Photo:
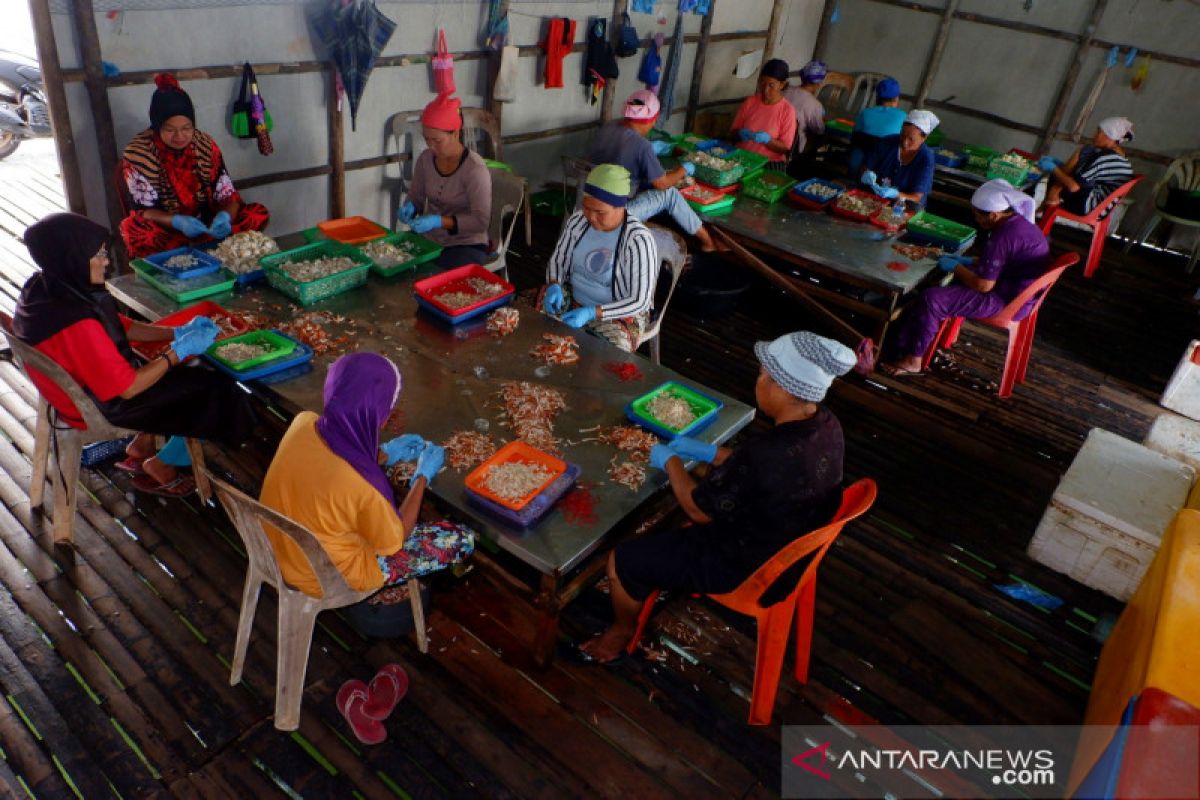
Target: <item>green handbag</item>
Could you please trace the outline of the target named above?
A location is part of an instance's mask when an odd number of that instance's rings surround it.
[[[234,103],[230,119],[230,126],[231,132],[236,138],[251,139],[256,139],[256,133],[250,115],[250,87],[252,83],[256,83],[256,77],[250,64],[246,62],[243,68],[243,75],[238,100]],[[263,104],[264,121],[268,131],[273,130],[273,121],[269,110]]]

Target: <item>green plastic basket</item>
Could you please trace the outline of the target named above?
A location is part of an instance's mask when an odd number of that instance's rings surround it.
[[[415,246],[417,255],[407,261],[384,266],[371,260],[371,270],[382,277],[390,277],[405,271],[414,269],[419,265],[433,260],[439,257],[443,250],[442,246],[420,235],[409,232],[395,232],[375,241],[396,245],[406,243]],[[365,249],[374,242],[360,247],[364,255],[370,258]]]
[[[629,403],[626,410],[628,417],[633,421],[656,432],[669,437],[681,434],[686,435],[706,427],[713,420],[723,404],[680,383],[669,381]],[[695,416],[692,422],[682,428],[675,428],[658,419],[649,410],[649,405],[655,398],[667,392],[687,402]]]
[[[563,193],[560,189],[546,189],[532,194],[530,198],[532,210],[536,213],[556,217],[562,217],[566,209]]]
[[[934,215],[926,211],[920,211],[907,222],[907,232],[959,247],[975,237],[977,232],[974,228]]]
[[[736,161],[744,165],[746,171],[742,179],[751,174],[762,170],[769,163],[770,159],[764,155],[740,148],[736,148],[729,154],[729,159]]]
[[[698,213],[704,215],[712,215],[731,209],[736,201],[736,196],[732,194],[728,194],[722,198],[707,204],[702,204],[689,199],[685,202]]]
[[[677,149],[687,153],[694,152],[699,144],[712,140],[712,137],[708,137],[693,133],[686,133],[675,140],[675,145]]]
[[[130,265],[144,281],[177,303],[186,304],[195,300],[231,290],[236,282],[237,276],[223,268],[215,272],[189,279],[177,279],[165,274],[143,259],[134,259]]]
[[[483,159],[485,165],[490,169],[497,169],[511,172],[511,166],[506,163],[490,159]]]
[[[970,145],[963,145],[961,149],[962,153],[967,156],[967,162],[966,167],[978,170],[987,170],[992,159],[1000,154],[997,151],[989,147]]]
[[[265,269],[268,282],[273,287],[304,305],[309,305],[363,285],[373,263],[356,247],[332,241],[322,241],[261,258],[260,263]],[[308,282],[301,282],[294,279],[278,266],[284,262],[311,260],[315,258],[345,256],[351,258],[356,265],[344,271]]]
[[[782,199],[797,182],[785,173],[770,171],[765,171],[755,177],[743,181],[742,196],[751,198],[768,203],[774,203]]]
[[[932,148],[939,146],[944,141],[945,135],[943,130],[940,126],[930,133],[926,140],[925,144]]]
[[[207,350],[207,355],[234,371],[244,371],[291,354],[298,345],[295,341],[269,330],[253,331],[216,342]],[[219,350],[232,343],[262,346],[268,349],[267,353],[239,362],[232,361],[221,356]]]
[[[1024,185],[1033,165],[1029,164],[1023,168],[1000,160],[1002,156],[996,156],[989,163],[987,170],[987,176],[988,180],[997,179],[1003,179],[1007,181],[1013,186],[1018,188]]]
[[[737,163],[731,168],[724,170],[719,170],[693,162],[695,167],[694,176],[697,181],[720,188],[728,186],[738,182],[744,176],[746,169],[742,163]],[[685,161],[690,159],[684,157]]]
[[[676,136],[660,129],[653,129],[648,133],[647,137],[649,141],[665,141],[671,143],[674,147],[682,137]]]

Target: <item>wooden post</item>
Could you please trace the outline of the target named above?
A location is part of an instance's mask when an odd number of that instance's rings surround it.
[[[345,190],[344,137],[344,114],[338,102],[336,67],[331,61],[329,72],[330,97],[328,111],[328,126],[330,177],[329,212],[332,219],[342,218],[346,215]]]
[[[763,59],[764,63],[773,57],[780,26],[782,23],[784,4],[784,0],[774,0],[772,7],[772,11],[767,31]]]
[[[923,107],[936,76],[949,36],[949,31],[959,4],[959,0],[947,0],[930,54],[915,97],[914,107],[919,108]]]
[[[115,130],[101,64],[102,58],[92,0],[74,0],[72,7],[81,60],[85,76],[84,81],[89,97],[89,103],[96,135],[107,208],[107,216],[112,230],[116,232],[121,221],[121,204],[114,181],[119,150],[115,138]]]
[[[52,127],[69,210],[80,215],[86,215],[86,205],[81,174],[72,130],[59,57],[47,0],[29,0],[35,35],[38,58],[48,102]]]
[[[609,40],[614,49],[619,45],[620,27],[623,22],[623,16],[628,10],[629,0],[614,0],[612,20],[609,25]],[[608,80],[604,87],[602,99],[601,122],[606,123],[611,120],[616,88],[616,80]]]
[[[490,55],[488,62],[488,83],[486,91],[488,111],[493,115],[499,128],[503,132],[502,115],[504,103],[497,101],[494,96],[494,89],[499,70],[502,53],[502,48],[497,47]],[[499,7],[499,14],[503,17],[509,13],[510,0],[502,0]],[[509,44],[506,38],[504,44]]]
[[[1088,51],[1108,4],[1108,0],[1095,0],[1090,17],[1078,42],[1070,65],[1065,75],[1054,105],[1048,117],[1037,147],[1037,153],[1044,153],[1054,140]]]
[[[823,10],[822,15],[814,45],[813,54],[813,59],[818,60],[825,60],[825,54],[828,44],[828,37],[832,14],[838,8],[838,0],[825,0],[825,4]]]
[[[697,51],[694,59],[692,80],[689,89],[689,96],[685,121],[685,129],[689,131],[693,129],[701,92],[707,49],[710,38],[712,26],[718,0],[712,0],[709,11],[702,21]],[[683,47],[683,42],[672,43],[673,47]],[[682,59],[682,51],[678,56]]]

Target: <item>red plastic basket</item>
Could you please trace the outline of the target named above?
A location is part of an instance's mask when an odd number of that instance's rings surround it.
[[[469,474],[464,481],[466,487],[477,494],[514,511],[519,511],[556,480],[567,471],[567,464],[562,460],[534,448],[522,441],[518,440],[506,445]],[[551,474],[539,487],[515,501],[507,500],[495,494],[486,487],[486,479],[491,468],[495,466],[510,463],[524,463],[540,465],[550,470]]]
[[[838,198],[828,204],[829,211],[834,215],[859,222],[871,222],[872,217],[878,214],[881,209],[889,207],[873,193],[857,189],[850,189]],[[881,206],[867,214],[860,214],[840,207],[837,201],[844,197],[855,197],[866,200],[870,200]]]
[[[414,286],[416,296],[448,316],[457,317],[469,313],[478,308],[515,293],[514,285],[500,278],[480,265],[472,264],[450,270],[435,276],[418,281]],[[452,308],[436,299],[443,294],[456,291],[473,291],[468,282],[472,278],[478,278],[503,287],[500,293],[483,297],[475,303],[459,308]]]
[[[890,203],[885,203],[884,207],[870,218],[871,224],[881,228],[888,229],[892,227],[892,211],[893,205]],[[917,213],[906,206],[906,210],[902,220],[897,227],[902,231],[906,226],[908,221]]]
[[[723,190],[700,183],[680,190],[684,198],[699,205],[709,205],[724,199],[728,193]],[[697,196],[697,191],[704,191],[712,194],[706,198]]]
[[[226,320],[232,331],[223,331],[217,336],[217,341],[243,334],[250,330],[249,324],[241,317],[225,309],[213,301],[204,300],[194,305],[157,320],[156,325],[167,327],[175,327],[183,325],[199,316],[207,316],[220,324],[221,320]],[[131,349],[147,360],[160,356],[172,343],[168,340],[152,342],[131,342]]]
[[[372,241],[388,234],[389,230],[362,216],[351,217],[324,221],[317,225],[318,230],[328,238],[340,242],[353,245]]]

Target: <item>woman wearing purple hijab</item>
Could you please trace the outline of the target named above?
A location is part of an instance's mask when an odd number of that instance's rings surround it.
[[[425,488],[443,466],[444,450],[412,433],[380,443],[381,431],[398,399],[402,383],[400,372],[391,360],[374,353],[356,353],[339,358],[329,369],[324,386],[324,413],[303,412],[296,416],[281,442],[262,485],[261,502],[307,527],[318,539],[351,588],[362,591],[396,585],[464,560],[475,548],[471,530],[449,522],[419,523],[417,519]],[[301,549],[288,537],[265,525],[285,581],[315,598],[321,596],[320,585]],[[417,461],[408,493],[398,507],[385,469],[400,461]],[[378,594],[367,602],[398,602],[407,596],[397,592]]]

